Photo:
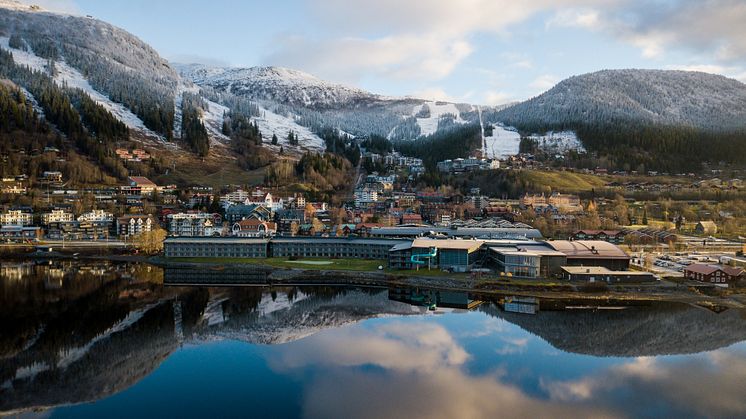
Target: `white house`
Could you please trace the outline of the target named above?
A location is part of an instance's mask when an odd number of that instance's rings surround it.
[[[96,209],[89,212],[83,213],[76,219],[80,222],[113,222],[114,218],[113,214],[105,211]]]
[[[28,226],[33,223],[33,218],[31,213],[25,212],[21,210],[10,210],[5,213],[0,215],[0,225]]]
[[[61,209],[56,209],[48,213],[44,213],[42,216],[42,223],[46,225],[53,223],[66,222],[70,222],[74,220],[73,214]]]

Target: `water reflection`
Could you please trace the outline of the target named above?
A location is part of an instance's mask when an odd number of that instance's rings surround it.
[[[217,288],[164,286],[162,270],[141,264],[21,263],[0,263],[0,413],[52,409],[54,415],[107,417],[117,402],[134,415],[156,415],[143,394],[156,394],[150,402],[172,406],[171,415],[198,416],[196,408],[224,396],[230,403],[211,407],[222,416],[240,416],[259,402],[239,392],[243,387],[257,383],[281,382],[275,389],[258,385],[259,397],[288,399],[280,416],[335,417],[481,417],[486,416],[559,417],[674,416],[746,416],[741,390],[746,387],[746,334],[744,311],[730,310],[719,313],[684,305],[662,304],[618,310],[553,310],[563,304],[546,303],[536,315],[508,312],[484,296],[420,288],[367,289],[336,287],[232,287]],[[198,367],[205,368],[193,380],[201,381],[216,373],[210,389],[194,390],[181,375]],[[253,371],[231,383],[226,374],[247,365]]]

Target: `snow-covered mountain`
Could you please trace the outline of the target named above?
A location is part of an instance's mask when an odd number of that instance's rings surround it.
[[[280,67],[253,67],[247,68],[213,67],[197,64],[173,64],[183,77],[201,87],[255,101],[266,110],[301,124],[315,131],[322,127],[334,127],[354,135],[377,134],[395,140],[412,139],[460,124],[477,122],[476,106],[466,104],[458,104],[407,97],[392,97],[375,94],[361,89],[325,81],[304,72]]]
[[[607,70],[571,77],[561,82],[548,91],[536,97],[498,112],[495,117],[498,121],[517,126],[570,126],[575,123],[592,123],[608,121],[629,121],[689,126],[707,130],[723,130],[746,127],[746,85],[738,81],[721,76],[700,72],[626,69],[622,70]]]
[[[304,72],[286,68],[269,66],[244,68],[222,67],[212,67],[196,64],[174,64],[183,76],[200,86],[208,86],[217,90],[226,92],[256,100],[271,101],[291,106],[301,106],[315,108],[337,108],[360,101],[373,100],[381,97],[363,90],[327,82]]]
[[[12,0],[0,0],[0,46],[12,53],[16,64],[26,65],[36,70],[48,73],[58,84],[82,89],[135,132],[153,138],[169,136],[173,118],[173,103],[179,76],[154,49],[133,35],[108,23],[88,17],[48,12],[36,6],[27,6]]]

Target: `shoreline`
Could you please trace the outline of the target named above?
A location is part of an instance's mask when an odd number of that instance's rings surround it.
[[[339,269],[310,260],[288,261],[274,261],[270,259],[202,260],[183,260],[154,256],[126,254],[118,255],[112,254],[45,252],[15,253],[3,255],[12,260],[35,259],[90,261],[107,261],[125,263],[145,263],[167,269],[203,272],[197,281],[164,281],[165,286],[204,286],[208,287],[263,286],[352,286],[375,287],[419,287],[471,293],[494,298],[504,296],[526,296],[548,299],[564,299],[588,301],[605,304],[626,303],[678,302],[709,308],[715,307],[746,308],[746,295],[735,293],[727,296],[707,295],[691,290],[689,286],[670,283],[608,285],[604,283],[579,283],[546,279],[488,278],[475,279],[466,274],[452,274],[432,270],[429,275],[413,271],[370,270],[345,268]],[[357,261],[350,264],[380,265],[383,261]],[[223,280],[211,280],[205,276],[212,274]],[[301,266],[278,266],[281,264],[296,263]],[[332,261],[346,261],[341,258]]]

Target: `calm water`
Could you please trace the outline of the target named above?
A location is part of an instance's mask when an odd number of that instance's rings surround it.
[[[400,417],[746,417],[746,313],[733,310],[718,313],[684,305],[661,305],[613,310],[541,310],[537,315],[508,313],[492,302],[479,303],[467,295],[430,291],[316,287],[294,288],[183,288],[164,286],[162,270],[142,265],[94,265],[2,262],[0,274],[0,415],[89,418],[148,417],[395,418]]]

